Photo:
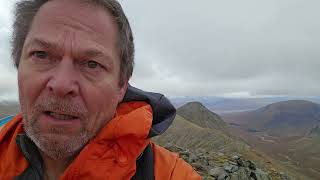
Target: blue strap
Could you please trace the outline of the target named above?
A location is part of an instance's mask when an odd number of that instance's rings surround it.
[[[8,122],[13,119],[14,116],[10,116],[6,117],[2,119],[0,119],[0,126],[2,126],[6,124]]]

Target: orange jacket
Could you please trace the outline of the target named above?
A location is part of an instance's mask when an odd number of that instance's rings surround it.
[[[116,116],[86,145],[60,178],[62,180],[95,179],[108,179],[113,180],[122,179],[129,180],[135,174],[136,168],[136,160],[143,150],[150,142],[149,135],[152,124],[153,116],[153,111],[150,105],[144,102],[133,101],[120,104],[116,112]],[[29,163],[21,152],[16,142],[17,135],[24,133],[21,115],[18,115],[1,129],[0,136],[0,176],[2,180],[12,179],[22,173],[28,167]],[[156,180],[177,179],[177,180],[184,179],[197,180],[202,178],[192,169],[192,167],[179,158],[177,154],[169,152],[151,142],[154,156],[154,175]]]

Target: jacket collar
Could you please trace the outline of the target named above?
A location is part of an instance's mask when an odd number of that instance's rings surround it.
[[[172,123],[176,115],[176,110],[174,106],[172,104],[164,95],[157,93],[149,92],[138,89],[130,85],[129,85],[128,89],[123,100],[123,102],[137,101],[142,101],[146,102],[151,105],[153,113],[153,120],[151,129],[150,129],[148,137],[152,137],[160,135],[164,133],[169,127]]]

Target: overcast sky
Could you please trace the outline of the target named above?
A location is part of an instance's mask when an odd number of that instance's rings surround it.
[[[320,1],[314,0],[303,1],[299,0],[199,0],[122,0],[121,2],[129,19],[134,33],[136,46],[136,64],[131,84],[145,90],[160,92],[170,96],[205,95],[243,96],[287,95],[296,96],[320,96],[320,10]],[[0,1],[0,99],[17,97],[16,73],[11,64],[9,49],[9,39],[11,30],[13,1]]]

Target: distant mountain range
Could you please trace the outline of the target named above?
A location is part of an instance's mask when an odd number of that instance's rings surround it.
[[[20,108],[18,103],[17,102],[3,101],[1,102],[0,103],[0,119],[8,116],[17,114],[18,113]]]
[[[309,101],[299,100],[288,100],[290,101],[285,101],[274,103],[253,111],[242,112],[225,114],[223,117],[226,122],[245,127],[249,130],[253,132],[266,132],[270,135],[275,136],[283,136],[287,137],[296,136],[302,136],[306,135],[316,126],[320,125],[320,105]]]
[[[293,100],[305,100],[310,101],[316,103],[320,103],[320,97],[300,97],[286,96],[276,97],[278,96],[270,97],[248,98],[227,98],[223,97],[205,96],[188,96],[186,97],[171,97],[170,99],[177,108],[189,102],[193,102],[196,101],[201,103],[209,109],[214,112],[220,115],[222,114],[229,113],[237,112],[250,111],[258,109],[273,103],[284,101]]]

